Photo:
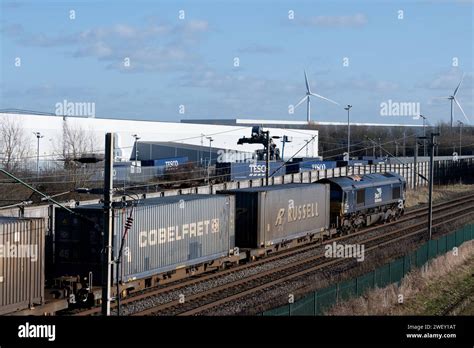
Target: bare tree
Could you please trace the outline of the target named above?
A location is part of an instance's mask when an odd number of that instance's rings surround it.
[[[63,133],[62,140],[60,144],[60,153],[62,153],[63,159],[67,162],[73,161],[77,159],[86,154],[91,154],[98,150],[98,143],[93,131],[92,129],[87,130],[77,125],[71,125],[66,121],[64,121],[63,126]]]
[[[26,164],[27,158],[31,153],[31,140],[27,135],[24,129],[18,121],[4,116],[5,117],[0,118],[0,163],[7,171],[17,171]]]
[[[101,143],[98,141],[93,129],[86,129],[75,123],[69,121],[64,119],[62,136],[54,145],[56,154],[62,157],[64,162],[65,176],[69,181],[74,183],[74,187],[84,184],[89,181],[97,170],[92,164],[92,168],[77,161],[79,159],[85,155],[92,155],[99,151]]]

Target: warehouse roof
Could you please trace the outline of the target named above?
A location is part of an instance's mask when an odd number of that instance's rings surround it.
[[[145,144],[146,145],[153,145],[167,147],[176,148],[180,148],[192,150],[196,150],[209,149],[209,145],[206,146],[204,143],[201,147],[201,145],[189,144],[178,142],[169,142],[149,141],[140,141],[138,146]],[[223,148],[211,146],[211,149],[218,150],[222,149],[223,151]]]
[[[309,126],[307,121],[281,120],[251,119],[237,119],[191,119],[181,120],[182,123],[208,124],[225,125],[260,125],[269,127],[270,126],[283,126],[303,128]],[[419,124],[415,124],[373,123],[363,123],[351,122],[351,126],[370,126],[393,127],[424,127]],[[309,125],[314,126],[336,125],[347,126],[347,122],[343,122],[321,121],[323,122],[315,121],[311,121]]]

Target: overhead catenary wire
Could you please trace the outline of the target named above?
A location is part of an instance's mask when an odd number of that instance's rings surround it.
[[[125,186],[125,188],[136,188],[150,186],[154,186],[158,184],[176,184],[189,182],[199,180],[204,180],[207,176],[206,174],[205,176],[178,180],[173,180],[164,182],[162,181],[136,185],[130,186]],[[181,171],[175,174],[185,175],[183,174],[190,174],[202,171],[203,170],[197,169],[186,171]],[[277,169],[276,169],[272,175],[280,169],[286,166],[291,164],[288,160]],[[44,183],[63,183],[67,182],[72,183],[75,181],[52,181],[50,182],[41,182]],[[226,176],[227,174],[221,175],[215,175],[211,176],[211,179],[215,179]],[[156,174],[150,174],[148,175],[142,175],[142,177],[156,177]],[[381,144],[381,145],[385,145],[393,142],[398,140],[392,140]],[[335,155],[333,156],[327,156],[325,159],[337,157],[340,155]],[[85,182],[94,182],[97,180],[82,180]],[[236,174],[245,174],[245,170],[241,172],[237,172]],[[302,151],[304,148],[303,146],[296,154]],[[301,163],[310,162],[311,160],[299,162]],[[350,153],[358,151],[356,149]],[[371,146],[366,148],[369,149],[373,147]],[[340,147],[344,150],[345,148]],[[173,173],[168,173],[171,175]],[[361,149],[364,150],[365,148]]]
[[[206,176],[189,178],[178,180],[174,180],[151,182],[145,184],[131,185],[127,186],[123,186],[124,189],[139,188],[149,187],[158,185],[169,184],[175,184],[186,183],[206,179],[207,174]],[[74,183],[75,181],[49,181],[45,182],[36,182],[45,184],[48,183]],[[209,178],[213,179],[218,179],[227,175],[226,173],[221,175],[214,175]],[[182,174],[198,172],[201,170],[191,170],[189,171],[182,171],[178,174]],[[372,145],[358,150],[351,151],[351,153],[361,151],[372,148]],[[392,140],[379,144],[381,146],[395,142],[396,140]],[[96,182],[96,180],[83,180],[80,182],[89,183]],[[325,160],[333,158],[339,156],[337,155],[325,157]],[[287,160],[279,169],[290,164]],[[156,177],[155,173],[147,176],[150,177]],[[382,148],[386,152],[393,156],[390,152]],[[409,138],[414,137],[414,135],[406,137]],[[272,175],[278,171],[277,169]],[[31,182],[31,184],[35,184],[35,182]],[[312,141],[308,141],[309,144]],[[399,138],[399,140],[403,138]],[[301,148],[299,152],[302,150]]]
[[[270,176],[270,177],[274,175],[281,168],[291,163],[288,161],[290,161],[309,144],[312,140],[313,139],[311,139],[291,157],[281,166],[275,170],[273,172]],[[398,139],[389,141],[384,144],[392,143],[404,138],[400,138]],[[325,157],[325,161],[328,158],[340,157],[338,156],[340,155],[332,155],[334,156],[329,156]],[[365,150],[365,148],[357,150],[355,150],[351,151],[351,153],[357,152]],[[340,149],[345,149],[345,147],[343,148],[341,147]],[[335,152],[338,149],[334,149]],[[367,147],[367,149],[370,148],[372,147]],[[313,136],[316,137],[316,136],[317,135]]]
[[[53,198],[49,197],[33,187],[32,186],[17,178],[6,170],[0,168],[0,172],[15,180],[16,180],[21,184],[27,187],[31,190],[39,194],[44,197],[49,201],[66,210],[72,213],[74,212],[68,208],[55,200]]]

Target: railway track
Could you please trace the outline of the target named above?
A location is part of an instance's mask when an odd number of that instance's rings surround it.
[[[296,279],[327,267],[346,262],[353,262],[353,259],[349,260],[344,258],[329,259],[325,257],[323,252],[312,257],[293,264],[277,267],[267,272],[260,273],[244,279],[232,283],[231,286],[227,285],[217,287],[205,292],[194,295],[185,299],[185,301],[176,300],[157,307],[134,313],[133,315],[195,315],[213,308],[267,289],[288,281]],[[406,238],[414,236],[423,236],[426,232],[427,225],[424,221],[406,228],[398,229],[394,231],[372,237],[361,242],[365,247],[365,253],[367,253],[390,244],[398,242]],[[446,213],[435,217],[434,227],[456,220],[459,216],[449,219],[453,213]],[[458,212],[462,215],[465,214],[471,214],[474,205],[466,205]]]
[[[121,314],[128,315],[160,315],[195,314],[201,311],[208,309],[209,303],[219,304],[222,299],[233,300],[235,296],[246,296],[251,289],[257,289],[261,286],[271,287],[274,282],[278,283],[287,278],[293,278],[303,272],[316,269],[320,266],[329,266],[341,260],[338,259],[322,262],[321,255],[311,255],[325,244],[335,242],[347,242],[365,236],[369,236],[371,232],[378,231],[424,217],[427,213],[427,208],[418,208],[410,211],[397,221],[364,229],[357,232],[331,239],[323,243],[315,242],[291,249],[281,251],[275,254],[248,264],[241,265],[218,272],[209,274],[195,278],[190,278],[161,287],[149,289],[121,300]],[[474,195],[465,195],[449,201],[434,205],[435,221],[446,218],[452,213],[446,213],[439,216],[439,213],[458,208],[467,204],[474,204]],[[367,252],[370,244],[375,243],[374,248],[385,242],[390,242],[397,238],[403,238],[420,232],[407,233],[407,228],[402,228],[357,242],[366,245]],[[284,260],[289,262],[263,271],[249,272],[253,269],[280,262]],[[100,308],[95,307],[73,314],[77,315],[94,315],[100,313]],[[413,230],[422,228],[425,222],[412,224],[409,229]],[[287,260],[308,254],[304,260],[292,262]],[[239,278],[236,274],[242,271],[249,271],[247,276]],[[283,276],[273,280],[268,278],[275,277],[280,272]],[[113,303],[112,308],[116,308],[116,303]],[[146,305],[139,304],[142,300]],[[229,280],[225,278],[237,278]]]

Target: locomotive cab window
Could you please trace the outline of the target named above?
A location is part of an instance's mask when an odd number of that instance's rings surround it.
[[[361,189],[356,192],[356,204],[359,205],[363,205],[365,202],[365,189]]]
[[[393,187],[392,190],[392,199],[399,199],[401,197],[401,193],[400,186],[396,187]]]

